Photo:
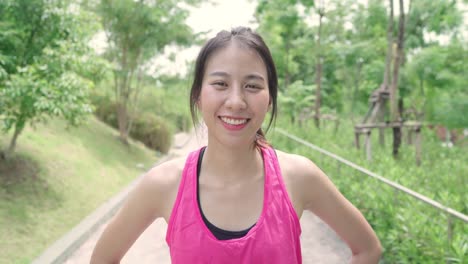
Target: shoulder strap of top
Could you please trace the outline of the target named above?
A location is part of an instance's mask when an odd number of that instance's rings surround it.
[[[293,204],[286,187],[280,166],[278,157],[276,151],[271,147],[267,148],[265,148],[265,153],[267,153],[267,157],[268,161],[271,165],[271,174],[268,178],[270,179],[271,183],[278,183],[280,186],[281,191],[284,198],[289,208],[290,212],[294,217],[295,219],[296,225],[299,229],[300,231],[300,225],[298,216],[294,208]]]
[[[184,168],[181,177],[176,198],[172,210],[169,220],[168,225],[166,236],[166,240],[168,244],[170,244],[172,231],[173,227],[173,223],[177,215],[180,202],[184,195],[190,195],[190,184],[194,184],[193,179],[196,174],[198,157],[202,148],[199,149],[192,152],[187,156]]]

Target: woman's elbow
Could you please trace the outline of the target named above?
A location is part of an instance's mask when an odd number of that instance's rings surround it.
[[[107,256],[100,255],[99,252],[94,251],[92,255],[90,260],[90,264],[118,264],[120,263],[120,259],[110,258]]]
[[[378,245],[374,248],[371,250],[371,254],[370,254],[375,261],[375,263],[378,263],[381,257],[383,249],[380,243],[378,243]]]
[[[353,255],[351,263],[354,264],[378,264],[381,257],[383,249],[380,243],[378,242],[373,245],[365,250],[358,252],[353,252]]]
[[[90,263],[91,264],[118,264],[121,262],[119,261],[112,261],[96,258],[91,258]]]

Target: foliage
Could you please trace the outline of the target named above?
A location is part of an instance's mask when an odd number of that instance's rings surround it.
[[[458,35],[459,26],[462,24],[462,14],[457,7],[457,0],[420,0],[416,1],[411,1],[410,6],[410,12],[407,27],[408,36],[405,45],[410,48],[425,47],[431,40],[426,39],[424,34],[431,33],[439,35],[445,34],[448,35]]]
[[[146,76],[142,81],[141,99],[138,106],[138,110],[134,113],[131,113],[134,120],[130,132],[130,137],[146,143],[148,147],[155,149],[161,152],[167,151],[171,143],[172,133],[191,130],[192,124],[188,104],[188,100],[184,103],[179,99],[184,98],[188,98],[188,87],[185,81],[177,77],[161,76],[156,80]],[[117,113],[116,115],[117,103],[112,98],[109,88],[108,80],[105,80],[93,94],[92,98],[93,104],[96,109],[94,113],[101,120],[114,128],[118,128]],[[146,122],[143,118],[149,118]],[[156,81],[156,86],[153,85]]]
[[[173,77],[169,76],[159,76],[156,87],[153,87],[145,90],[140,106],[142,112],[154,113],[169,121],[173,127],[173,131],[179,132],[190,131],[192,127],[192,123],[189,105],[189,91],[190,85],[187,81],[177,76]],[[181,98],[188,98],[185,100],[181,100]],[[153,83],[154,79],[150,82]]]
[[[157,116],[153,114],[145,114],[143,115],[139,115],[135,118],[133,128],[130,133],[131,137],[138,140],[143,143],[147,147],[151,149],[156,150],[162,153],[167,154],[171,146],[172,142],[172,132],[169,127],[168,122],[162,118]]]
[[[378,88],[383,80],[387,42],[388,7],[385,1],[371,0],[366,5],[353,1],[323,1],[323,7],[295,0],[283,1],[260,1],[256,11],[256,17],[259,24],[258,31],[263,35],[271,50],[277,65],[281,91],[285,94],[288,85],[301,80],[305,86],[315,83],[317,51],[323,60],[322,89],[322,107],[332,109],[347,116],[363,116],[368,110],[368,100],[372,92]],[[405,40],[405,57],[401,67],[398,85],[399,96],[404,99],[404,104],[414,112],[423,113],[421,121],[435,122],[452,127],[463,127],[467,125],[462,117],[464,106],[457,98],[465,98],[466,49],[461,32],[463,29],[461,12],[457,7],[457,1],[422,1],[411,1],[407,12]],[[322,35],[320,49],[317,48],[318,10],[323,10],[325,14],[322,24]],[[438,44],[437,38],[451,39],[449,44]],[[444,106],[450,106],[444,110],[441,106],[444,97]],[[297,97],[292,100],[298,100],[303,97]]]
[[[117,103],[116,103],[107,97],[102,95],[94,94],[92,97],[92,103],[95,109],[94,113],[95,115],[98,119],[114,128],[118,128],[117,112],[116,111],[117,107]]]
[[[20,70],[20,74],[12,75],[10,81],[6,82],[6,86],[0,92],[3,120],[3,129],[7,131],[14,127],[17,129],[22,130],[27,122],[43,121],[46,116],[64,116],[73,125],[78,124],[86,114],[91,113],[92,109],[87,102],[87,92],[86,88],[90,87],[89,82],[85,81],[75,74],[71,73],[63,74],[58,78],[48,82],[40,78],[39,67],[30,67]]]
[[[294,123],[297,121],[296,117],[300,117],[301,114],[309,108],[310,113],[310,107],[313,103],[315,99],[314,90],[315,92],[315,85],[305,85],[300,81],[296,81],[289,86],[285,93],[279,91],[278,99],[281,112],[280,114],[285,115],[291,117],[291,121]]]
[[[369,177],[343,164],[339,165],[336,160],[328,158],[275,132],[270,140],[276,148],[308,157],[324,170],[342,192],[365,216],[376,232],[384,247],[383,263],[443,263],[450,259],[449,263],[465,263],[468,246],[466,235],[468,227],[463,221],[452,218],[453,228],[453,239],[449,243],[447,239],[447,215],[419,201]],[[311,120],[301,127],[291,124],[287,117],[280,116],[276,125],[288,132],[359,165],[388,179],[398,183],[442,204],[466,215],[468,213],[466,187],[466,171],[468,170],[466,146],[456,146],[452,148],[443,148],[433,131],[423,129],[423,141],[422,166],[415,166],[414,146],[402,145],[400,160],[389,158],[390,146],[388,139],[384,148],[379,148],[377,136],[372,137],[373,162],[368,162],[364,152],[353,147],[353,134],[352,125],[349,121],[343,120],[338,133],[330,133],[335,127],[325,126],[320,130],[316,129]],[[391,136],[389,130],[385,137]]]
[[[277,1],[259,1],[256,12],[256,19],[260,22],[258,31],[262,34],[271,49],[277,68],[280,89],[285,90],[292,80],[297,79],[296,75],[301,74],[299,60],[314,57],[307,56],[310,52],[305,53],[299,48],[309,44],[311,33],[306,31],[306,25],[299,13],[295,5],[297,1]],[[305,43],[299,40],[300,36],[304,36]]]
[[[33,128],[29,126],[25,128],[22,137],[22,144],[18,145],[16,153],[8,162],[0,161],[0,264],[12,263],[21,264],[31,263],[49,246],[79,223],[83,219],[111,197],[120,191],[145,170],[151,168],[159,157],[152,151],[133,141],[127,146],[116,140],[118,133],[94,118],[88,118],[84,124],[78,127],[69,127],[64,120],[50,119],[46,124],[40,123]],[[7,138],[0,136],[0,146],[8,145]]]
[[[96,11],[101,17],[102,24],[108,38],[109,46],[107,53],[107,57],[115,66],[113,70],[115,94],[119,108],[117,112],[121,139],[125,141],[132,124],[128,109],[135,109],[137,104],[136,95],[141,88],[138,81],[134,80],[136,75],[140,77],[143,73],[145,63],[163,49],[168,44],[187,44],[194,40],[190,29],[184,21],[188,14],[186,10],[181,8],[181,1],[167,0],[155,2],[149,1],[117,0],[119,1],[101,0],[97,6]],[[183,1],[190,4],[196,3],[196,1]]]
[[[466,46],[457,41],[453,41],[452,43],[446,46],[442,46],[434,44],[414,54],[412,60],[408,63],[405,74],[408,85],[415,87],[412,91],[408,92],[408,99],[415,108],[423,110],[426,115],[426,120],[429,121],[439,123],[452,128],[462,128],[468,126],[467,118],[464,114],[467,108],[466,101],[468,94],[465,89],[467,79],[465,75],[467,71],[467,67],[464,62],[467,58],[467,50]]]
[[[434,111],[432,120],[436,123],[443,124],[449,128],[455,128],[468,127],[468,117],[466,114],[468,111],[468,93],[463,93],[456,97],[451,96],[448,92],[437,99],[438,107]]]
[[[82,26],[80,13],[74,13],[70,11],[69,6],[62,2],[37,0],[31,1],[20,1],[3,1],[0,10],[0,46],[2,50],[0,57],[0,78],[0,107],[1,127],[3,131],[15,130],[8,152],[13,152],[17,138],[28,122],[44,121],[51,116],[61,116],[67,119],[71,125],[76,125],[92,110],[88,102],[88,92],[93,86],[92,82],[83,77],[88,73],[93,58],[85,42],[87,34],[86,26]]]

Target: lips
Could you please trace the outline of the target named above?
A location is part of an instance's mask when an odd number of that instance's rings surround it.
[[[249,118],[239,118],[235,117],[219,116],[220,121],[221,120],[224,127],[229,130],[234,131],[242,130],[247,124],[250,120]]]
[[[234,118],[221,116],[220,119],[224,122],[230,125],[241,125],[247,123],[247,121],[250,119],[244,118]]]

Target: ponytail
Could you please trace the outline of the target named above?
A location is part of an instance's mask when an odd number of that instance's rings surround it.
[[[265,136],[265,134],[261,128],[256,132],[256,133],[254,145],[257,148],[267,147],[271,147],[271,144],[269,144]]]

